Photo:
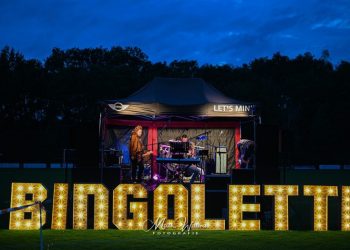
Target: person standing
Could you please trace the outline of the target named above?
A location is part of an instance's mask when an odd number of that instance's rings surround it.
[[[136,183],[137,182],[141,182],[144,169],[143,157],[152,153],[151,151],[144,153],[144,148],[143,144],[141,140],[142,132],[142,126],[138,125],[134,128],[134,129],[131,134],[129,148],[131,163],[131,172],[132,182]]]
[[[254,141],[249,140],[245,139],[241,139],[237,144],[237,148],[239,153],[238,161],[240,165],[241,168],[252,168],[254,151],[255,151],[255,145]]]

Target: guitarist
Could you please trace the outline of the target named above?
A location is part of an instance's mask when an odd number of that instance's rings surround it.
[[[142,175],[144,170],[144,167],[143,158],[147,156],[152,154],[152,151],[146,152],[144,152],[144,148],[143,144],[141,140],[142,132],[142,127],[139,125],[134,128],[134,129],[131,134],[129,149],[131,161],[132,182],[136,183],[137,182],[141,182]],[[136,171],[137,173],[137,180],[136,177]],[[137,166],[138,168],[138,173],[137,170]]]

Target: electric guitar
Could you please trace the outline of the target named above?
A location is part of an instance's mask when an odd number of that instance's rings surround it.
[[[137,152],[137,161],[139,162],[144,161],[148,161],[150,158],[152,154],[153,156],[153,152],[149,150],[145,150],[143,151]]]

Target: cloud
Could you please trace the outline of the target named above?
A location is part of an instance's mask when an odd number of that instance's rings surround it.
[[[313,24],[311,28],[312,29],[327,28],[344,29],[350,29],[350,22],[349,20],[345,20],[337,18],[337,19],[330,20],[326,20],[322,22]]]
[[[197,60],[201,63],[219,64],[225,62],[237,65],[248,62],[258,57],[269,56],[278,51],[289,56],[293,56],[308,51],[319,55],[323,49],[328,49],[334,62],[350,59],[350,53],[343,53],[348,50],[350,5],[349,1],[312,0],[308,1],[277,0],[265,1],[256,0],[248,1],[221,1],[217,0],[197,1],[172,0],[166,1],[145,0],[121,1],[59,1],[47,0],[45,1],[1,1],[0,6],[2,13],[0,17],[0,47],[9,45],[23,52],[26,57],[45,59],[53,47],[65,49],[73,47],[110,47],[115,45],[140,47],[152,61],[168,61],[186,59]]]

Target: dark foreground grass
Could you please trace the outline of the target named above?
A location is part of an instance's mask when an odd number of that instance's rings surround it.
[[[52,250],[65,249],[63,250],[100,249],[140,249],[144,250],[151,249],[201,249],[205,250],[210,249],[214,249],[218,250],[225,249],[265,249],[263,250],[278,249],[284,250],[293,249],[330,249],[334,250],[345,249],[350,249],[350,232],[332,231],[325,232],[297,231],[278,232],[272,231],[247,232],[227,231],[197,231],[198,235],[194,234],[186,235],[158,235],[154,232],[132,231],[108,230],[99,231],[89,230],[82,231],[72,230],[56,231],[52,230],[44,230],[44,248]],[[18,231],[0,230],[0,250],[21,249],[26,250],[39,249],[39,231]]]

